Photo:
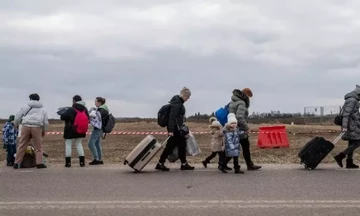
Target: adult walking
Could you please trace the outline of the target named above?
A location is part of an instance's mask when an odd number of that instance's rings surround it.
[[[357,169],[360,167],[353,163],[353,154],[355,150],[360,146],[360,115],[359,111],[360,91],[360,86],[356,85],[356,88],[352,91],[344,96],[345,101],[343,106],[342,113],[342,124],[341,129],[345,133],[341,139],[348,141],[348,147],[337,155],[334,158],[340,167],[343,167],[343,163],[342,160],[347,156],[346,164],[346,168],[351,169]]]
[[[47,130],[49,124],[47,112],[43,109],[43,105],[40,101],[40,96],[35,93],[29,96],[30,101],[25,107],[21,108],[19,112],[15,116],[14,122],[16,127],[22,124],[21,134],[20,135],[20,140],[15,159],[14,169],[18,169],[23,159],[26,149],[32,137],[34,146],[36,153],[36,165],[38,169],[42,168],[46,168],[46,166],[43,162],[42,158],[43,156],[42,143],[42,139],[45,135],[45,131]]]
[[[92,123],[93,127],[94,127],[89,140],[88,146],[93,156],[94,160],[88,164],[91,165],[97,165],[104,164],[102,159],[103,153],[102,154],[101,139],[102,135],[104,134],[103,129],[108,121],[109,119],[109,109],[107,105],[106,104],[106,99],[101,97],[96,97],[95,102],[95,104],[96,108],[91,109],[90,114],[90,118],[95,118],[95,120],[90,120],[93,122],[95,121],[100,122],[101,120],[101,126],[96,127]]]
[[[73,102],[72,107],[68,108],[60,117],[61,120],[65,122],[63,139],[65,139],[65,167],[71,167],[72,145],[74,139],[74,143],[75,142],[79,159],[80,167],[85,167],[85,159],[84,152],[82,144],[82,140],[86,137],[86,133],[88,129],[89,119],[89,114],[87,108],[85,107],[85,103],[79,95],[75,95],[73,98]]]
[[[169,139],[165,148],[155,169],[163,171],[170,171],[164,164],[167,158],[173,151],[176,146],[178,147],[178,152],[179,158],[181,162],[180,170],[194,170],[194,167],[190,166],[187,162],[186,155],[186,146],[187,144],[186,139],[189,137],[188,132],[180,130],[183,125],[186,111],[184,104],[191,96],[191,92],[188,88],[184,87],[180,92],[180,94],[173,96],[171,100],[169,101],[170,105],[169,121],[167,127]]]
[[[247,170],[257,170],[261,168],[261,166],[254,165],[254,164],[251,159],[250,147],[249,136],[249,127],[247,122],[248,114],[249,116],[250,99],[253,95],[252,91],[248,88],[244,88],[243,90],[235,89],[233,90],[231,100],[229,107],[229,113],[234,113],[237,119],[238,123],[238,129],[241,131],[246,131],[240,135],[240,142],[243,152],[243,156],[246,162],[247,168]]]

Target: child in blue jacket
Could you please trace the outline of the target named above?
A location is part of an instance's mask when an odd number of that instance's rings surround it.
[[[5,124],[3,128],[3,139],[4,149],[6,149],[7,153],[7,166],[13,166],[14,164],[15,159],[14,154],[16,154],[16,142],[18,134],[18,130],[15,127],[14,122],[15,116],[13,115],[11,115],[8,120]]]
[[[233,159],[235,174],[244,174],[244,173],[240,168],[239,162],[240,148],[240,134],[244,131],[239,131],[237,127],[237,120],[234,114],[230,113],[229,115],[228,113],[228,121],[225,126],[224,130],[225,140],[225,158],[221,165],[219,168],[223,173],[227,173],[226,169],[228,162],[232,159]]]

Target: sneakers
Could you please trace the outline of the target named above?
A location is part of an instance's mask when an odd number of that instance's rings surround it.
[[[180,169],[183,171],[188,170],[194,170],[194,167],[189,165],[188,163],[184,163],[186,164],[182,164]]]
[[[167,168],[164,164],[161,163],[158,163],[155,168],[157,170],[164,171],[168,171],[171,169]]]
[[[102,163],[99,161],[94,159],[93,161],[88,164],[90,165],[99,165]]]
[[[256,170],[258,170],[262,168],[261,166],[255,165],[254,166],[253,162],[250,162],[247,166],[247,170],[251,171]]]

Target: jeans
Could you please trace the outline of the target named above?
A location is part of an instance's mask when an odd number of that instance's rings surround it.
[[[71,157],[72,153],[72,147],[73,139],[66,139],[65,142],[65,157]],[[84,156],[84,152],[82,144],[82,138],[78,138],[74,139],[76,145],[77,151],[79,157],[82,156]]]
[[[15,158],[14,155],[16,152],[16,145],[7,145],[7,163],[13,163],[15,162]]]
[[[94,128],[91,134],[89,141],[88,146],[93,156],[95,161],[96,160],[101,161],[102,159],[102,150],[100,140],[103,134],[103,133],[102,129],[98,129]]]

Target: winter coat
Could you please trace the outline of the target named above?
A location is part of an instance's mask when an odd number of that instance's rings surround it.
[[[227,123],[225,126],[224,130],[225,138],[225,153],[226,157],[238,157],[240,154],[240,134],[239,130],[235,129],[233,129],[229,126],[231,125]]]
[[[17,135],[18,137],[18,132],[13,123],[8,121],[7,121],[4,126],[3,129],[3,143],[6,145],[16,145]]]
[[[74,103],[70,108],[66,110],[66,112],[61,115],[60,118],[63,121],[65,121],[64,132],[63,138],[66,139],[84,138],[86,137],[86,133],[82,134],[78,134],[74,129],[73,127],[75,119],[77,114],[76,110],[81,111],[79,112],[85,111],[85,113],[88,117],[89,119],[89,114],[84,102],[82,101],[81,101]]]
[[[234,92],[231,98],[231,101],[229,105],[229,113],[234,113],[237,119],[238,123],[238,129],[242,131],[246,131],[250,130],[248,125],[247,120],[249,113],[248,109],[250,105],[250,101],[248,97],[242,91],[238,90],[234,90]],[[248,138],[248,134],[244,133],[240,135],[240,139],[244,139]]]
[[[180,127],[184,122],[184,118],[186,111],[184,104],[185,101],[178,95],[174,95],[170,101],[169,100],[170,105],[169,122],[167,128],[168,132],[176,133],[178,131],[178,127]]]
[[[344,100],[345,98],[345,100],[342,111],[342,118],[343,116],[342,124],[342,128],[347,128],[347,131],[342,138],[344,140],[360,140],[360,116],[359,109],[360,91],[360,87],[356,87],[356,89],[349,93],[345,95]]]
[[[25,107],[21,108],[19,112],[15,115],[15,119],[14,122],[15,126],[19,126],[21,123],[23,126],[34,127],[41,127],[44,131],[48,128],[49,124],[47,112],[43,109],[43,105],[39,101],[35,101],[31,100]],[[31,110],[29,109],[32,108]]]
[[[210,125],[209,128],[210,128],[211,140],[211,151],[213,152],[217,152],[224,151],[224,134],[222,128],[218,126]]]

